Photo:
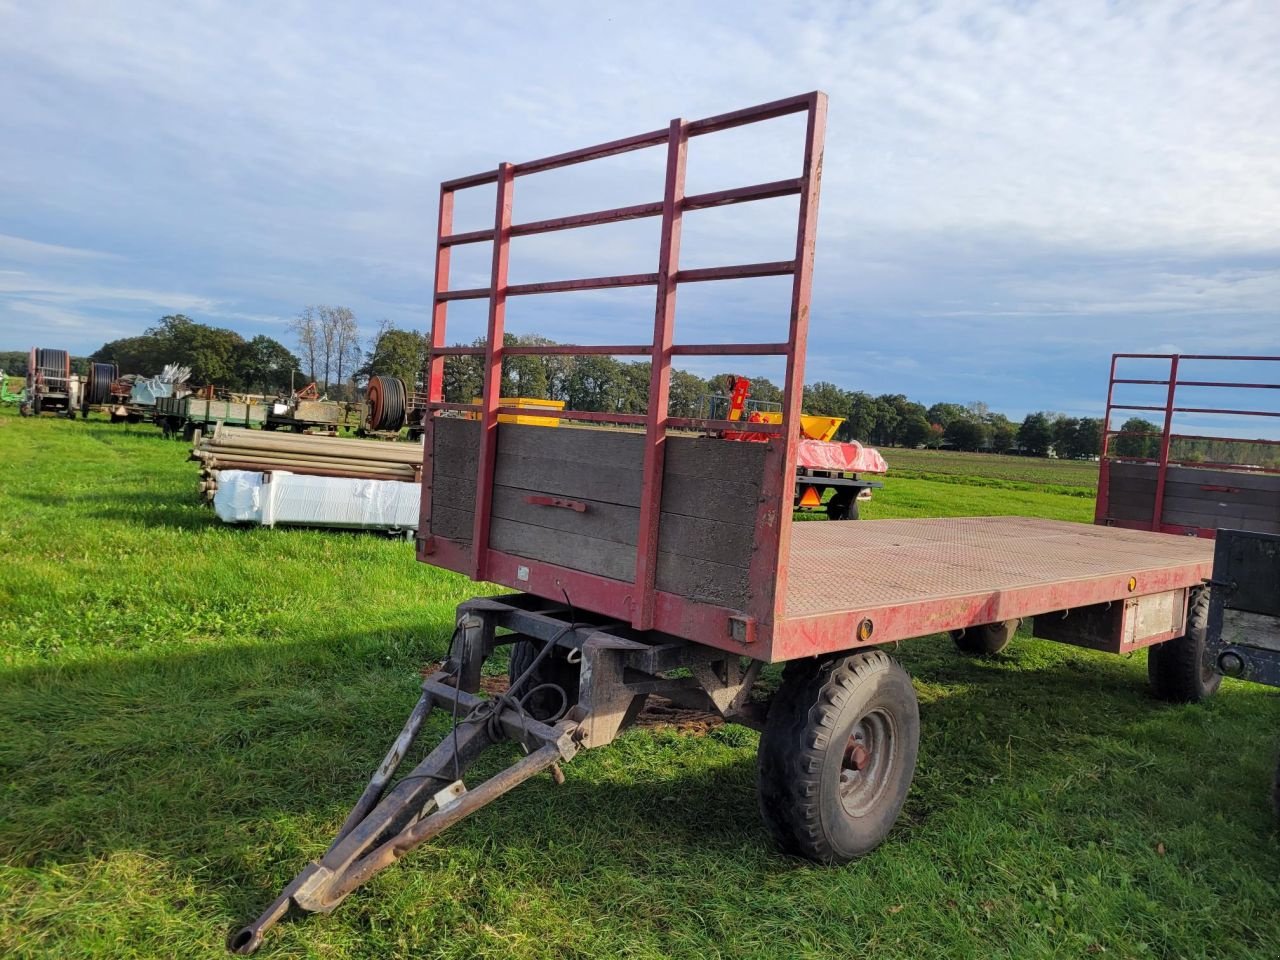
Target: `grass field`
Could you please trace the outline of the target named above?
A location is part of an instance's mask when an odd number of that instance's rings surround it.
[[[825,869],[775,855],[758,825],[753,794],[755,733],[730,725],[699,734],[645,727],[568,764],[564,787],[540,778],[424,847],[325,916],[280,925],[259,954],[266,958],[855,957],[1275,957],[1280,951],[1280,849],[1267,798],[1280,698],[1232,681],[1206,706],[1166,707],[1147,698],[1143,657],[1115,658],[1023,638],[995,660],[962,660],[942,637],[906,644],[898,654],[917,682],[923,725],[919,770],[901,822],[884,847],[849,868]],[[477,591],[467,580],[414,563],[410,544],[367,535],[220,528],[194,500],[195,468],[181,446],[149,426],[20,419],[0,411],[0,956],[13,957],[220,957],[226,936],[261,910],[309,859],[319,856],[415,700],[420,668],[444,654],[454,605]],[[886,451],[895,472],[865,512],[871,517],[1020,512],[1088,521],[1090,466]]]

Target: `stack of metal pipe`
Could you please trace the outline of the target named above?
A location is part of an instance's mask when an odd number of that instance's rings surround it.
[[[261,431],[227,427],[220,424],[208,435],[196,435],[190,459],[201,462],[200,492],[205,500],[212,500],[217,490],[217,473],[222,470],[279,471],[320,476],[393,480],[420,482],[423,457],[422,443],[400,443]]]

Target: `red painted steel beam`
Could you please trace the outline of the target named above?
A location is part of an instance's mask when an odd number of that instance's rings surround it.
[[[1113,378],[1111,382],[1114,384],[1134,384],[1157,385],[1167,385],[1169,381],[1161,379],[1140,379],[1118,378]]]
[[[1203,360],[1226,361],[1255,361],[1280,362],[1280,356],[1256,356],[1234,355],[1182,355],[1182,360]]]
[[[789,345],[783,391],[783,430],[779,440],[769,442],[756,519],[756,542],[749,565],[748,581],[752,585],[751,614],[758,630],[760,624],[770,625],[783,615],[786,594],[798,432],[801,413],[821,176],[824,148],[827,104],[826,94],[818,92],[757,108],[755,115],[779,116],[803,109],[807,110],[804,154],[801,176],[803,182],[798,211],[788,338]],[[725,129],[750,112],[738,111],[706,125],[708,129]]]
[[[442,189],[451,192],[497,182],[497,174],[494,170],[482,173],[474,174],[442,182]]]
[[[733,356],[786,355],[790,349],[788,343],[728,343],[726,344],[674,344],[671,349],[672,355],[703,356]]]
[[[786,427],[781,423],[757,423],[744,420],[732,421],[695,418],[669,417],[667,423],[672,429],[686,429],[710,432],[721,432],[727,430],[774,435],[781,435]]]
[[[668,130],[664,128],[589,147],[577,149],[548,157],[516,164],[514,170],[516,176],[522,176],[603,158],[659,145],[666,141]]]
[[[803,187],[803,178],[792,178],[772,182],[689,196],[682,201],[682,208],[686,211],[697,210],[759,200],[776,198],[798,194]]]
[[[508,296],[526,295],[612,288],[619,288],[652,285],[657,282],[658,275],[654,273],[623,275],[529,283],[509,286],[505,291]]]
[[[1187,407],[1175,407],[1173,412],[1186,413],[1243,416],[1280,417],[1280,411],[1261,411]]]
[[[795,261],[777,261],[771,262],[681,270],[677,274],[677,282],[694,282],[771,276],[788,275],[795,273],[796,267]]]
[[[470,288],[466,289],[438,291],[434,295],[436,302],[488,298],[491,294],[491,288]]]
[[[503,163],[498,166],[490,302],[487,333],[487,346],[481,402],[481,432],[478,457],[472,544],[472,578],[478,580],[485,580],[489,538],[498,428],[497,413],[500,403],[510,241],[509,233],[513,206],[514,172],[511,164]]]
[[[668,430],[670,377],[677,291],[688,138],[683,121],[677,118],[670,122],[658,266],[644,454],[634,582],[636,587],[631,624],[637,630],[653,629],[656,602],[655,591],[666,435]]]
[[[1152,529],[1158,532],[1162,521],[1164,496],[1171,443],[1171,435],[1176,391],[1178,380],[1179,357],[1175,355],[1170,358],[1170,367],[1165,414],[1162,431],[1153,504]]]
[[[482,346],[461,346],[435,347],[433,346],[429,348],[430,353],[434,356],[446,357],[451,356],[484,356],[486,352],[486,348]]]
[[[442,410],[468,412],[480,412],[483,408],[481,404],[438,401],[430,401],[424,405],[431,410]]]
[[[444,235],[439,238],[439,245],[448,247],[474,243],[491,241],[493,237],[493,229],[483,229],[463,233]]]
[[[1162,412],[1166,410],[1165,405],[1137,405],[1115,403],[1111,405],[1112,409],[1134,410],[1145,411]]]
[[[513,225],[511,232],[511,236],[522,236],[539,234],[568,229],[626,221],[661,215],[662,211],[662,202],[655,202],[598,211]]]
[[[1280,389],[1280,384],[1274,383],[1221,382],[1215,381],[1195,381],[1181,380],[1178,385],[1188,387],[1230,388],[1247,389]]]
[[[652,351],[652,344],[605,345],[544,344],[546,345],[529,345],[509,346],[505,348],[505,353],[509,356],[527,355],[532,356],[549,355],[597,355],[614,356],[647,355]]]
[[[689,137],[702,135],[809,110],[811,121],[814,112],[820,104],[825,125],[826,95],[819,92],[808,93],[691,122],[686,127]],[[812,121],[806,135],[806,147],[811,140]]]

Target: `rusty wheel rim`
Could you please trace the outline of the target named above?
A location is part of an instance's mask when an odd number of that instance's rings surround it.
[[[842,804],[848,816],[863,817],[872,810],[885,792],[891,782],[896,762],[895,757],[896,726],[891,715],[883,710],[874,710],[859,718],[852,728],[842,753],[839,786]]]

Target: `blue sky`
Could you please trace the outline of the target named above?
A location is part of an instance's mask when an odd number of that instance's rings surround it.
[[[1215,3],[978,2],[793,4],[405,3],[0,3],[0,350],[53,345],[84,353],[172,312],[289,342],[285,323],[308,303],[346,304],[369,332],[381,319],[419,329],[427,323],[437,183],[442,179],[745,106],[820,87],[831,97],[814,297],[808,378],[933,402],[982,400],[1015,416],[1041,408],[1081,415],[1100,412],[1111,351],[1280,353],[1280,6],[1273,1]],[[517,221],[660,198],[662,154],[650,151],[519,181]],[[521,240],[514,250],[512,281],[654,269],[656,220]],[[785,324],[786,290],[770,280],[692,286],[680,295],[679,338],[775,339]],[[794,199],[700,213],[685,220],[684,266],[784,258]],[[693,143],[689,190],[707,190],[793,175],[798,169],[799,126],[786,120]],[[526,298],[508,317],[512,330],[598,342],[637,339],[619,332],[651,321],[651,291]],[[491,218],[491,200],[481,194],[460,205],[463,226]],[[456,286],[487,271],[482,251],[457,263]],[[479,318],[459,309],[454,334],[478,335]]]

